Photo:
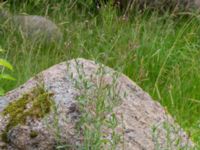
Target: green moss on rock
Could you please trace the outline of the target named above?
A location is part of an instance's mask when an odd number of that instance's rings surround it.
[[[30,138],[34,138],[38,136],[38,132],[35,131],[31,131],[30,136]]]
[[[38,88],[27,94],[26,94],[19,99],[11,103],[4,109],[3,114],[5,116],[9,115],[9,121],[3,133],[2,134],[2,140],[6,142],[8,142],[7,135],[8,131],[14,127],[20,124],[25,124],[28,117],[35,118],[40,119],[38,118],[43,118],[44,116],[50,112],[52,103],[51,94],[46,92],[45,91],[43,88]]]

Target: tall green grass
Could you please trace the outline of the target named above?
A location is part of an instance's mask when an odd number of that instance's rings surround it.
[[[57,2],[45,0],[41,4],[34,1],[34,5],[29,3],[13,4],[6,4],[5,7],[15,13],[25,13],[47,16],[59,26],[64,34],[64,42],[59,44],[46,45],[42,44],[34,44],[27,39],[22,38],[21,34],[14,31],[13,25],[9,25],[5,22],[0,25],[0,46],[8,52],[3,56],[10,61],[14,66],[15,70],[12,74],[17,80],[13,82],[1,81],[2,86],[8,91],[20,85],[39,72],[57,63],[74,58],[81,57],[95,60],[122,72],[128,76],[150,94],[154,99],[159,101],[177,121],[191,136],[195,143],[200,146],[200,50],[200,14],[179,15],[175,17],[169,13],[160,14],[156,12],[144,12],[136,11],[132,13],[129,20],[119,15],[119,13],[111,7],[102,7],[98,12],[94,12],[90,2],[84,4],[81,0],[78,4],[73,1],[66,2],[61,0]]]

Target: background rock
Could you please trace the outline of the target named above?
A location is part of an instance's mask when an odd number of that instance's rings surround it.
[[[116,72],[110,68],[96,63],[93,61],[82,59],[74,59],[54,66],[44,71],[28,81],[20,87],[7,93],[4,97],[0,97],[0,134],[4,133],[8,122],[9,122],[9,115],[1,115],[10,104],[19,101],[22,97],[28,93],[31,94],[33,90],[42,87],[44,88],[46,92],[50,93],[52,101],[54,102],[56,107],[43,117],[39,118],[27,117],[24,124],[19,124],[9,129],[7,133],[8,142],[6,142],[1,138],[0,143],[1,149],[36,149],[44,150],[47,149],[55,149],[56,145],[62,144],[72,145],[71,149],[76,149],[84,140],[79,130],[77,131],[76,125],[82,114],[77,100],[81,94],[89,94],[95,101],[95,89],[101,86],[104,89],[109,86],[113,86],[113,92],[116,93],[116,98],[120,101],[113,108],[112,112],[116,115],[117,121],[117,125],[115,129],[116,133],[122,136],[122,140],[117,145],[116,149],[137,150],[169,149],[193,148],[193,144],[183,130],[176,124],[172,118],[159,103],[152,100],[150,96],[146,93],[126,76]],[[102,132],[105,133],[104,138],[112,141],[112,130],[108,127],[102,127]],[[76,84],[84,85],[85,80],[90,88],[80,88]],[[105,144],[103,149],[110,149],[110,144]],[[38,133],[34,136],[31,136],[32,131]],[[112,114],[105,114],[109,118]],[[30,105],[25,108],[26,110],[32,105]]]
[[[195,6],[198,8],[200,8],[200,0],[195,0]]]
[[[29,39],[36,41],[36,40],[42,42],[40,41],[51,42],[59,42],[62,40],[63,36],[62,32],[60,30],[55,23],[48,19],[42,16],[28,15],[13,15],[7,11],[0,9],[0,22],[3,22],[8,21],[12,24],[10,25],[19,32],[23,34],[24,38]]]
[[[26,38],[27,37],[33,39],[37,39],[42,40],[44,39],[48,41],[58,41],[62,40],[62,34],[60,30],[56,25],[55,23],[54,23],[50,20],[46,18],[41,16],[23,15],[16,15],[18,16],[13,16],[13,24],[18,27],[18,29],[22,30]]]

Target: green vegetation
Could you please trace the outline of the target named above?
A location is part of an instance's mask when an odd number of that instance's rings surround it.
[[[13,71],[13,67],[12,66],[7,60],[3,59],[0,58],[0,67],[1,71],[0,76],[0,81],[3,80],[15,80],[13,77],[8,74],[6,74],[4,73],[4,69],[8,69],[12,71]],[[0,96],[4,95],[4,90],[0,85]],[[0,46],[0,53],[4,51]]]
[[[18,100],[11,103],[4,109],[3,114],[4,116],[9,115],[9,121],[3,134],[2,135],[3,140],[7,142],[7,132],[12,128],[19,124],[25,124],[27,117],[36,118],[42,118],[47,114],[50,112],[52,102],[50,98],[50,94],[45,92],[44,89],[40,89],[40,88],[34,90],[28,94],[24,95],[23,97]],[[35,138],[33,137],[37,136],[35,131],[31,132],[30,137]],[[27,105],[31,105],[31,107],[27,109]]]
[[[200,65],[200,25],[199,27],[200,19],[198,13],[182,14],[175,15],[168,12],[161,14],[154,12],[144,12],[136,11],[132,13],[129,19],[123,17],[111,7],[103,7],[97,12],[92,12],[90,3],[84,3],[80,0],[77,4],[70,0],[66,2],[62,0],[48,2],[48,0],[42,1],[33,1],[33,3],[7,4],[3,6],[7,9],[9,9],[14,13],[24,13],[47,16],[59,26],[64,34],[64,41],[58,45],[54,44],[50,45],[35,44],[28,40],[23,38],[20,33],[16,32],[13,27],[6,22],[0,24],[0,44],[2,48],[7,50],[4,56],[10,63],[14,65],[15,70],[12,74],[16,79],[16,81],[2,81],[1,86],[8,91],[22,84],[32,76],[54,64],[74,58],[81,57],[95,60],[122,72],[128,76],[150,94],[154,99],[159,101],[177,121],[189,134],[196,143],[200,146]]]
[[[85,150],[91,149],[94,150],[98,150],[105,149],[107,145],[107,147],[114,150],[119,143],[123,141],[123,134],[116,133],[115,129],[117,128],[118,122],[114,113],[113,114],[113,109],[120,101],[118,93],[116,93],[116,80],[113,80],[111,85],[106,85],[102,83],[102,76],[106,74],[103,66],[101,66],[96,73],[95,76],[98,76],[97,84],[90,82],[86,79],[84,73],[80,70],[83,70],[81,65],[77,64],[78,80],[75,80],[75,85],[81,94],[76,98],[79,103],[79,108],[81,115],[80,119],[77,124],[77,130],[79,134],[83,136],[83,142],[78,149]],[[113,74],[113,79],[117,78],[118,74]],[[112,139],[109,139],[109,134]],[[90,87],[91,91],[89,89]]]

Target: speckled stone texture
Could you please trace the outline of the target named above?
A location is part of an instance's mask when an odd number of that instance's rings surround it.
[[[17,149],[30,150],[52,150],[60,143],[72,145],[71,149],[75,149],[82,141],[81,135],[78,135],[75,126],[81,114],[78,105],[77,98],[80,94],[80,90],[78,90],[74,83],[79,80],[80,74],[89,82],[95,85],[100,83],[106,86],[112,84],[113,79],[116,72],[110,68],[103,65],[98,64],[93,61],[79,58],[58,64],[42,72],[18,88],[7,93],[4,97],[0,97],[0,111],[1,113],[10,102],[16,101],[25,94],[31,92],[32,89],[37,88],[42,85],[46,91],[53,94],[52,98],[55,103],[55,110],[51,112],[42,119],[31,118],[27,118],[26,123],[12,128],[8,133],[9,142],[5,143],[0,139],[0,149],[17,150]],[[118,124],[115,130],[118,134],[122,135],[123,140],[119,142],[116,149],[121,150],[147,150],[166,149],[175,150],[181,148],[185,148],[192,149],[193,144],[184,131],[175,123],[173,119],[158,102],[155,101],[136,84],[123,74],[118,73],[115,87],[120,103],[114,107],[113,111],[117,118]],[[8,123],[9,116],[0,115],[0,134],[4,131],[7,121]],[[111,130],[105,127],[102,132],[106,133],[107,138],[111,138]],[[37,132],[37,136],[31,138],[29,135],[32,131]],[[104,74],[98,75],[98,70],[103,67],[104,71]],[[105,149],[110,149],[109,145],[105,145]]]

